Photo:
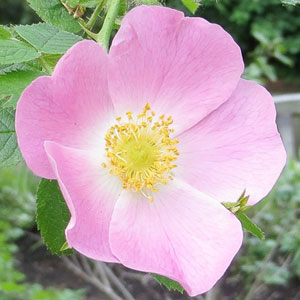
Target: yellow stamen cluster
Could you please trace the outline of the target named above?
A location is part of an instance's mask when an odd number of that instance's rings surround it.
[[[159,184],[167,184],[168,180],[174,179],[171,172],[177,165],[173,163],[177,158],[179,153],[175,145],[178,143],[178,139],[172,139],[169,135],[175,131],[169,127],[173,122],[172,117],[166,117],[162,115],[156,119],[154,112],[150,108],[149,104],[146,104],[142,113],[134,117],[132,112],[127,112],[126,122],[120,117],[116,118],[117,124],[111,127],[105,136],[107,156],[109,164],[103,163],[103,167],[108,167],[110,173],[120,177],[122,181],[124,189],[129,189],[136,192],[140,192],[152,202],[154,197],[145,194],[149,191],[158,191]]]

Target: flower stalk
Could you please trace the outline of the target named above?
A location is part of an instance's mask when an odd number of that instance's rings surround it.
[[[97,34],[96,41],[104,47],[104,49],[108,51],[109,47],[109,43],[111,35],[115,22],[115,21],[118,16],[120,5],[120,0],[111,0],[106,17],[105,18],[103,25],[99,33]]]

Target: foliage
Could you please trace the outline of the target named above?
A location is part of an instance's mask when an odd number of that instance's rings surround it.
[[[18,239],[23,236],[25,230],[33,226],[34,222],[35,200],[34,194],[37,186],[37,179],[30,174],[28,170],[23,167],[18,167],[13,169],[2,169],[0,173],[0,204],[1,208],[0,213],[0,299],[11,300],[78,300],[83,299],[84,291],[80,290],[75,291],[68,289],[58,289],[50,288],[44,289],[40,284],[31,284],[23,282],[26,278],[24,274],[16,269],[18,262],[13,255],[18,251],[18,247],[15,242]]]
[[[17,139],[15,134],[14,123],[14,111],[11,109],[2,109],[0,106],[0,167],[6,167],[17,164],[21,161],[21,155],[17,143]]]
[[[59,187],[56,180],[49,181],[51,180],[42,179],[39,185],[37,193],[37,218],[38,228],[41,232],[42,237],[49,250],[54,254],[61,255],[68,254],[72,254],[72,250],[67,250],[61,251],[63,246],[65,245],[66,240],[64,231],[69,221],[70,217],[70,213],[68,209]]]
[[[49,0],[45,1],[35,0],[28,0],[30,5],[41,18],[44,21],[48,23],[56,26],[60,29],[65,30],[72,32],[77,33],[81,30],[81,28],[78,23],[68,12],[59,0]]]
[[[0,39],[4,40],[9,39],[11,38],[11,34],[5,27],[0,25]]]
[[[36,50],[25,43],[21,41],[11,40],[6,39],[4,40],[0,40],[0,64],[6,64],[17,63],[26,62],[38,58],[40,55]]]
[[[83,39],[79,36],[65,31],[60,30],[55,27],[45,23],[40,23],[29,26],[17,26],[16,31],[18,34],[20,36],[30,44],[37,50],[42,53],[49,54],[63,54],[73,45]]]

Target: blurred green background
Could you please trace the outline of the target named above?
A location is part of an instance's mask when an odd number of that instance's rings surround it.
[[[243,249],[230,270],[213,291],[197,299],[222,300],[253,300],[300,299],[300,162],[293,157],[288,164],[280,180],[270,195],[249,213],[266,233],[266,239],[262,241],[246,234]],[[245,77],[269,84],[274,81],[273,87],[280,86],[283,92],[299,87],[300,77],[300,6],[283,6],[280,0],[261,1],[257,0],[244,1],[234,0],[203,0],[196,14],[221,25],[232,34],[242,49],[246,64]],[[38,258],[35,254],[42,246],[35,229],[35,193],[38,181],[23,165],[15,168],[0,170],[0,300],[57,300],[98,299],[91,290],[75,289],[68,279],[60,283],[54,278],[45,284],[42,271],[52,267],[54,274],[58,262],[48,257],[49,264],[42,268],[39,275],[33,276],[26,266],[26,259],[33,265]],[[40,22],[39,18],[24,0],[0,0],[0,24],[27,24]],[[189,14],[179,0],[167,0],[164,4],[184,11]],[[186,295],[172,295],[171,299],[189,299]],[[133,285],[132,289],[146,288]],[[26,258],[22,253],[26,247]]]

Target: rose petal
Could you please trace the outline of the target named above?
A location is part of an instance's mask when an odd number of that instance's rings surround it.
[[[131,191],[123,191],[115,206],[110,227],[110,244],[113,253],[125,266],[142,271],[161,274],[179,282],[191,296],[205,292],[210,289],[223,274],[241,246],[243,234],[240,224],[236,217],[216,201],[206,196],[190,186],[177,180],[175,180],[158,193],[153,194],[154,199],[152,203],[138,192],[133,199]]]
[[[102,142],[103,136],[99,135],[113,107],[108,94],[106,73],[107,55],[103,49],[96,43],[91,41],[84,41],[78,43],[69,50],[58,63],[52,77],[41,77],[34,81],[23,93],[18,103],[16,118],[16,129],[19,145],[23,156],[30,169],[37,175],[48,178],[56,178],[45,153],[43,144],[45,140],[55,141],[65,145],[85,149],[92,147],[98,147]]]
[[[236,202],[245,189],[246,195],[250,195],[249,204],[254,204],[266,196],[278,178],[285,164],[286,155],[275,121],[276,113],[273,99],[269,93],[262,87],[252,81],[241,80],[237,88],[228,101],[191,129],[179,136],[178,149],[180,153],[177,174],[187,182],[208,195],[222,202]]]
[[[66,236],[69,246],[89,257],[95,259],[108,262],[119,262],[111,252],[108,239],[109,226],[114,206],[117,199],[121,191],[121,184],[117,177],[110,175],[101,165],[101,161],[97,153],[93,153],[88,151],[66,147],[53,142],[45,142],[45,149],[50,161],[67,204],[71,213],[71,219],[66,229]]]
[[[243,69],[243,63],[240,49],[230,36],[219,26],[208,22],[200,18],[184,18],[182,13],[168,8],[151,6],[139,6],[128,13],[123,20],[122,25],[113,41],[109,56],[109,90],[117,111],[121,114],[131,110],[139,113],[147,101],[157,113],[171,115],[174,120],[174,127],[178,133],[192,126],[228,99],[235,88]]]

